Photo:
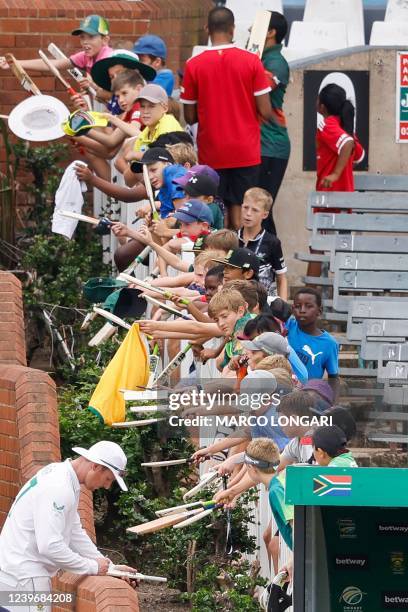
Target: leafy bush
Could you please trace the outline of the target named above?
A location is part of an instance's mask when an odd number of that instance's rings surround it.
[[[266,581],[258,577],[251,576],[250,564],[246,561],[241,561],[233,565],[223,565],[207,564],[197,575],[196,584],[197,588],[195,592],[186,598],[192,605],[192,612],[217,612],[221,611],[248,612],[259,612],[259,605],[252,595],[257,585],[264,585]]]

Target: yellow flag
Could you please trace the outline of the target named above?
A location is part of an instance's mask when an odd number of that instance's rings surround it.
[[[146,386],[149,376],[148,354],[146,344],[141,338],[138,324],[134,323],[114,356],[103,373],[89,403],[89,409],[94,413],[108,426],[115,422],[124,422],[126,417],[125,402],[119,389],[137,390],[137,385]]]

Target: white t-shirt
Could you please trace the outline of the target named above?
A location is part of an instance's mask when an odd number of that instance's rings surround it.
[[[311,435],[314,431],[310,430],[302,438],[296,437],[291,439],[281,453],[281,458],[282,458],[293,463],[308,463],[311,457],[313,457],[313,448]]]
[[[24,485],[18,494],[9,513],[0,535],[0,571],[20,581],[28,578],[54,576],[59,569],[79,574],[98,575],[98,565],[96,559],[103,556],[81,526],[78,510],[80,491],[80,484],[69,459],[62,463],[54,463],[44,467]]]

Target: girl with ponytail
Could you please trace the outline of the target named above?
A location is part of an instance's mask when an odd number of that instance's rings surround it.
[[[355,110],[353,104],[347,99],[345,90],[337,84],[327,84],[320,92],[317,101],[317,110],[323,117],[323,121],[318,125],[316,141],[317,161],[317,174],[316,191],[354,191],[353,163],[359,163],[364,157],[365,153],[354,132],[354,122]]]

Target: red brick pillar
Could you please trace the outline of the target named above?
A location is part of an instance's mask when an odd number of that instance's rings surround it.
[[[56,390],[54,382],[46,373],[26,366],[21,283],[13,274],[0,272],[0,530],[19,489],[42,466],[60,460],[60,445]],[[139,612],[137,594],[124,582],[113,578],[80,576],[66,573],[54,580],[54,588],[75,594],[77,599],[75,612]],[[95,541],[92,493],[82,490],[79,508],[82,524],[91,538]],[[74,608],[54,607],[55,612]]]

